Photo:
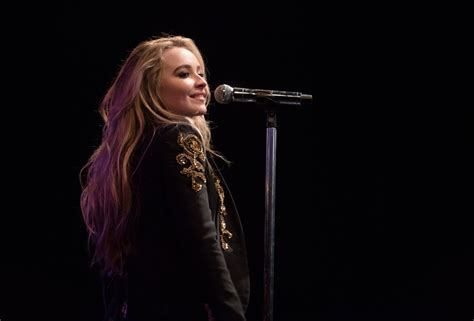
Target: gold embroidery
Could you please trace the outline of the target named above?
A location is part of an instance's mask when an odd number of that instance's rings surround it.
[[[220,236],[221,246],[224,251],[231,252],[232,250],[229,244],[226,240],[232,238],[232,234],[227,228],[225,220],[225,217],[227,214],[226,208],[224,202],[224,190],[220,183],[220,180],[217,175],[213,173],[214,182],[219,198],[219,210],[218,210],[220,226]]]
[[[202,185],[206,183],[206,178],[204,174],[205,170],[203,164],[205,160],[204,150],[202,145],[199,139],[195,135],[191,134],[185,136],[181,133],[179,133],[178,138],[178,143],[184,150],[184,152],[177,155],[176,159],[179,164],[183,166],[183,169],[179,172],[187,176],[187,177],[191,177],[192,183],[192,187],[194,191],[198,192],[202,189]]]

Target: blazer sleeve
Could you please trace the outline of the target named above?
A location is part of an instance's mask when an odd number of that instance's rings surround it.
[[[215,321],[245,321],[245,312],[233,282],[217,236],[216,226],[210,206],[206,181],[213,178],[208,176],[206,156],[200,137],[190,126],[176,126],[161,134],[159,139],[160,151],[156,157],[160,157],[162,183],[166,186],[164,198],[167,212],[174,216],[170,218],[177,228],[178,233],[177,240],[179,249],[189,254],[189,273],[200,273],[196,276],[201,280],[202,293],[201,294],[211,310]]]

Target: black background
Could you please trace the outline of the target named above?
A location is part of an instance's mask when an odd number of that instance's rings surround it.
[[[239,87],[298,91],[313,95],[313,106],[278,113],[277,147],[274,321],[299,320],[473,320],[474,274],[472,215],[472,139],[468,137],[469,105],[458,98],[468,89],[463,59],[467,46],[458,32],[465,29],[465,19],[446,20],[454,17],[442,8],[387,8],[356,5],[328,7],[294,3],[282,5],[180,3],[175,5],[147,4],[75,4],[24,6],[15,11],[16,22],[5,26],[4,50],[3,157],[2,236],[0,267],[0,320],[55,320],[88,321],[101,320],[102,308],[97,273],[88,266],[87,240],[79,208],[79,171],[100,139],[101,122],[96,107],[129,51],[141,41],[164,32],[192,37],[206,58],[211,89],[224,82]],[[265,148],[266,131],[265,114],[250,104],[210,105],[209,118],[214,124],[214,145],[234,163],[225,173],[243,219],[251,263],[252,295],[248,313],[249,321],[263,320],[263,251]]]

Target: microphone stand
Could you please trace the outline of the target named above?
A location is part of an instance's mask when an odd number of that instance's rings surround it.
[[[264,286],[263,309],[263,321],[273,321],[274,275],[274,248],[275,238],[274,234],[275,226],[275,190],[277,131],[277,110],[280,110],[286,106],[299,106],[304,102],[311,102],[312,96],[306,94],[257,89],[251,90],[238,87],[238,91],[227,85],[220,85],[214,94],[218,102],[227,103],[231,101],[253,103],[265,106],[266,117],[266,158],[265,181],[265,206],[264,239]]]
[[[275,191],[277,132],[277,111],[282,110],[288,106],[300,106],[303,100],[308,101],[312,99],[312,95],[304,95],[292,97],[284,97],[279,100],[275,100],[268,92],[263,91],[261,92],[256,92],[254,101],[258,104],[265,106],[266,118],[266,158],[265,181],[265,206],[264,239],[264,284],[263,321],[273,321],[274,278],[274,274],[275,214]]]
[[[263,321],[273,321],[273,303],[274,271],[274,246],[275,238],[274,234],[275,224],[275,184],[276,162],[277,118],[276,111],[266,111],[266,159],[265,182],[265,216],[264,239],[264,307]]]

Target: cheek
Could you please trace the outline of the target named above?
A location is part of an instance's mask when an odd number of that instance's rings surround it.
[[[166,85],[165,85],[160,88],[159,94],[163,103],[167,106],[172,106],[177,102],[181,100],[183,96],[182,91],[178,88],[174,86]]]

